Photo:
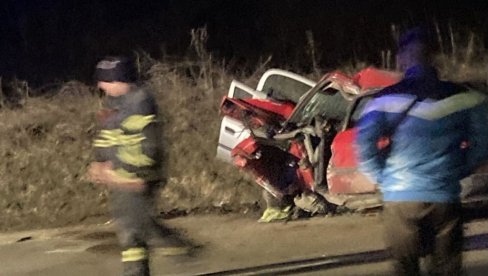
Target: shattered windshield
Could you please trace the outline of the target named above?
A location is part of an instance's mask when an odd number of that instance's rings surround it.
[[[306,93],[311,87],[304,83],[285,76],[277,75],[273,75],[268,78],[262,90],[265,93],[270,97],[277,100],[288,100],[297,103],[302,95]]]
[[[339,91],[331,88],[325,91],[320,92],[315,94],[312,98],[302,109],[297,111],[298,112],[291,123],[299,125],[309,124],[314,117],[318,115],[322,117],[322,118],[333,119],[341,122],[346,116],[348,107],[350,103],[343,97]]]

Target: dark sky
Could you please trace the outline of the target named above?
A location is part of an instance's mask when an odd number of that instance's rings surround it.
[[[158,0],[125,0],[0,0],[0,74],[4,76],[15,76],[39,84],[57,80],[77,79],[89,80],[92,68],[97,59],[108,54],[129,54],[136,50],[143,50],[158,58],[164,53],[175,58],[186,56],[189,52],[190,29],[207,25],[209,37],[207,46],[216,57],[232,60],[238,66],[253,67],[260,57],[273,56],[272,64],[276,66],[292,66],[305,69],[310,63],[306,55],[306,30],[312,32],[320,54],[319,60],[322,66],[332,67],[350,60],[363,60],[377,64],[381,49],[391,49],[395,46],[391,33],[391,24],[404,28],[420,24],[433,25],[438,22],[443,38],[448,38],[449,26],[453,27],[457,41],[465,41],[470,31],[477,33],[486,44],[488,29],[488,3],[484,1],[460,1],[453,3],[442,1],[331,0]]]

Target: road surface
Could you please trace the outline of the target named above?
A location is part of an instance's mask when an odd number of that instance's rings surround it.
[[[321,217],[305,220],[284,223],[258,224],[255,217],[232,215],[204,215],[175,218],[167,221],[170,226],[180,231],[187,237],[200,246],[194,257],[181,259],[166,257],[155,254],[151,261],[153,275],[202,275],[231,270],[228,275],[235,274],[235,269],[260,266],[306,259],[318,259],[335,262],[341,260],[341,256],[371,252],[379,252],[384,249],[381,221],[379,215],[364,215],[356,214],[331,217]],[[100,275],[119,275],[121,271],[118,249],[113,225],[101,223],[62,228],[4,233],[0,233],[0,276],[49,275],[55,276]],[[322,266],[318,268],[309,268],[288,274],[313,275],[392,275],[388,261],[379,260],[372,263],[334,267]],[[481,248],[464,252],[465,268],[468,275],[485,275],[488,270],[488,252],[482,241],[471,241],[471,246],[479,244]],[[488,220],[479,219],[465,224],[465,235],[469,237],[481,237],[488,232]]]

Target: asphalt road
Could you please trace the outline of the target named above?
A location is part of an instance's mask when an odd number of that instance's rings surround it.
[[[215,215],[193,216],[178,218],[166,221],[170,226],[180,231],[201,247],[192,258],[174,258],[159,256],[156,251],[151,260],[153,275],[202,275],[244,268],[311,259],[340,261],[341,256],[380,251],[385,248],[381,238],[382,230],[380,218],[376,215],[368,216],[355,214],[332,217],[323,217],[286,223],[258,224],[254,217],[243,217],[236,215],[219,216]],[[69,275],[119,275],[121,271],[119,260],[119,252],[112,224],[94,224],[64,228],[5,233],[0,233],[0,275],[12,276],[29,275],[50,275],[54,276]],[[322,265],[319,270],[313,267],[288,274],[313,275],[391,275],[389,263],[382,260],[364,264],[341,266],[337,267]],[[488,250],[484,240],[475,240],[471,238],[470,247],[478,249],[464,252],[465,268],[467,275],[485,275],[488,270]],[[466,223],[465,232],[466,237],[484,237],[488,232],[488,220],[480,219]]]

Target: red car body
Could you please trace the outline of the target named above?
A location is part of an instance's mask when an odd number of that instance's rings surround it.
[[[305,191],[315,191],[318,185],[326,185],[329,194],[353,194],[376,193],[376,186],[357,170],[358,163],[354,143],[356,132],[350,120],[357,107],[361,96],[371,94],[387,86],[397,83],[402,78],[399,74],[372,68],[368,68],[351,77],[339,72],[335,72],[325,75],[319,83],[303,96],[297,104],[289,101],[278,101],[267,99],[237,99],[224,97],[221,106],[221,113],[240,121],[251,131],[251,136],[245,139],[232,149],[231,155],[235,165],[252,174],[259,185],[278,198],[297,195]],[[349,109],[337,124],[331,123],[327,117],[316,115],[314,120],[300,120],[302,114],[307,119],[306,111],[316,93],[342,93]],[[378,141],[380,146],[388,141]]]

